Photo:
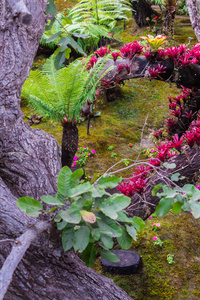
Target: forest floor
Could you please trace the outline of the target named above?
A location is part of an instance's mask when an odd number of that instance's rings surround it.
[[[87,120],[78,124],[79,134],[79,146],[97,150],[93,158],[89,157],[84,167],[88,180],[95,172],[100,175],[122,159],[127,159],[112,170],[117,170],[128,165],[129,160],[134,160],[137,156],[141,146],[141,159],[146,159],[152,146],[152,134],[154,130],[162,128],[169,113],[167,96],[177,96],[182,92],[174,84],[170,85],[165,82],[134,79],[126,82],[114,102],[107,102],[105,97],[101,96],[94,111],[100,111],[101,115],[90,120],[90,134],[87,136]],[[110,277],[136,300],[160,300],[164,299],[171,300],[185,299],[190,300],[200,299],[200,258],[199,254],[200,246],[200,223],[186,213],[176,216],[171,213],[164,217],[158,218],[154,215],[152,220],[147,220],[145,229],[139,233],[137,242],[133,242],[131,250],[136,251],[143,257],[143,268],[139,273],[129,276],[114,276],[103,272],[99,262],[96,263],[95,268],[98,272]],[[148,28],[136,29],[136,25],[130,17],[125,31],[121,23],[115,37],[123,43],[139,40],[141,35],[152,34]],[[182,26],[183,22],[188,24],[188,18],[177,17],[175,25],[175,35],[170,44],[188,43],[188,36],[194,37],[192,44],[196,42],[192,27],[187,25]],[[61,145],[62,128],[58,123],[45,119],[40,123],[31,127],[41,129],[53,135]],[[57,5],[65,9],[76,2],[56,0]],[[22,109],[26,117],[33,113],[27,105],[26,101],[22,101]],[[45,56],[36,56],[33,67],[41,67]],[[153,245],[153,235],[158,237],[164,242],[162,247]],[[131,176],[133,170],[129,169],[125,172],[116,174],[120,176]],[[157,232],[152,231],[152,222],[161,224]],[[147,123],[144,130],[144,137],[141,144],[141,132],[148,114]],[[166,255],[172,255],[174,263],[170,264]]]

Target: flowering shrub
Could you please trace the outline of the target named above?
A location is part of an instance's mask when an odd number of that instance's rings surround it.
[[[139,55],[140,54],[143,52],[143,46],[141,45],[136,41],[132,42],[134,43],[129,43],[124,46],[121,49],[120,47],[120,51],[122,58],[127,58],[132,59],[135,55]]]
[[[152,226],[152,230],[154,231],[158,231],[156,230],[160,227],[160,223],[153,223]]]
[[[108,46],[103,46],[105,47],[99,47],[101,48],[94,52],[100,57],[104,57],[106,54],[110,53],[110,49],[108,48],[106,47]]]
[[[93,149],[91,150],[85,147],[81,147],[76,150],[78,150],[75,156],[74,157],[73,164],[72,162],[72,167],[79,167],[79,166],[81,167],[85,165],[86,161],[89,157],[93,158],[95,153],[97,152]]]
[[[160,245],[158,246],[162,247],[164,242],[162,241],[161,240],[159,237],[155,236],[153,238],[153,244],[156,245]]]

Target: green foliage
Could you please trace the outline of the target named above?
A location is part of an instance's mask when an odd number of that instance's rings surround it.
[[[168,213],[171,209],[174,214],[177,214],[181,212],[181,210],[191,212],[194,218],[199,218],[200,216],[200,205],[199,201],[200,197],[200,190],[193,185],[191,184],[185,184],[182,188],[178,186],[171,188],[165,185],[160,184],[156,186],[155,187],[152,192],[152,195],[156,195],[161,198],[160,202],[156,208],[156,212],[158,216],[162,216]],[[176,181],[181,179],[183,178],[179,178],[180,173],[177,173],[172,175],[172,176]],[[162,188],[164,192],[158,193],[159,192],[157,191]]]
[[[78,180],[83,173],[83,170],[77,170],[73,173],[68,167],[63,167],[58,176],[57,183],[58,189],[56,197],[50,195],[42,196],[41,200],[54,208],[47,211],[43,211],[43,207],[40,202],[29,197],[23,197],[18,199],[17,204],[19,208],[23,210],[28,214],[36,217],[41,213],[45,214],[49,213],[53,214],[53,218],[56,223],[59,230],[62,230],[62,244],[65,251],[72,248],[76,251],[82,252],[82,258],[88,266],[94,265],[96,252],[99,252],[102,257],[115,262],[119,260],[110,250],[114,246],[113,238],[117,238],[118,243],[123,249],[127,249],[131,246],[132,238],[136,240],[137,231],[142,230],[145,225],[144,221],[138,217],[128,218],[123,210],[130,204],[131,200],[129,197],[119,194],[115,194],[111,195],[104,190],[108,187],[112,188],[117,186],[121,179],[114,176],[105,176],[101,178],[97,184],[93,186],[88,182],[83,183]],[[70,202],[72,206],[65,205]],[[120,225],[121,221],[125,225]]]
[[[79,60],[75,61],[68,66],[63,68],[60,70],[56,70],[54,63],[54,57],[52,56],[47,61],[43,67],[42,71],[37,70],[31,71],[29,76],[25,82],[22,91],[22,97],[28,99],[30,106],[34,108],[39,114],[44,115],[58,121],[62,121],[65,116],[68,121],[72,121],[72,122],[78,118],[82,105],[88,101],[93,102],[95,98],[95,94],[98,86],[99,86],[101,78],[105,76],[105,73],[111,69],[109,69],[104,72],[104,68],[106,63],[106,57],[99,59],[92,69],[88,71],[86,70],[88,61],[87,59],[85,63]]]

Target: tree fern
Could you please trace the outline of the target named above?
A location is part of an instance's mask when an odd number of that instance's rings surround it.
[[[30,105],[39,113],[62,122],[64,117],[69,121],[73,122],[79,115],[82,105],[88,101],[92,102],[94,99],[96,90],[100,82],[100,79],[111,69],[108,69],[104,72],[107,59],[106,57],[99,59],[92,69],[87,72],[86,68],[89,59],[86,60],[85,65],[81,60],[77,60],[61,70],[56,70],[54,66],[54,57],[50,57],[44,66],[42,72],[38,71],[31,71],[30,75],[27,80],[26,80],[22,89],[22,96],[28,99]]]

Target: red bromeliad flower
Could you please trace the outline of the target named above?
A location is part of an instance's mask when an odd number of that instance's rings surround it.
[[[183,116],[184,116],[190,120],[191,121],[193,119],[197,112],[192,113],[191,109],[190,112],[185,112]]]
[[[133,176],[136,177],[134,176],[140,177],[144,179],[145,179],[149,172],[151,168],[148,166],[146,166],[142,164],[140,165],[135,169],[133,169],[134,171]]]
[[[157,130],[157,131],[153,133],[153,136],[157,138],[158,139],[162,138],[163,133],[163,129],[161,129]]]
[[[87,65],[87,70],[91,69],[97,61],[97,59],[95,55],[93,55],[89,61]]]
[[[126,63],[125,67],[130,74],[131,65],[132,64],[128,65]]]
[[[153,54],[148,50],[145,52],[144,53],[144,57],[145,55],[146,59],[151,60],[153,58]]]
[[[119,184],[117,187],[117,188],[120,192],[126,196],[131,197],[134,193],[133,187],[131,183],[129,182],[127,183],[126,182]]]
[[[120,52],[112,52],[111,54],[113,58],[114,62],[116,61],[119,56],[121,56]]]
[[[106,47],[102,47],[96,51],[94,52],[100,57],[104,57],[106,54],[110,53],[110,49],[109,49],[105,46]]]
[[[171,147],[175,148],[176,150],[180,152],[181,151],[181,147],[183,143],[183,139],[184,138],[180,137],[180,140],[178,134],[176,134],[172,137],[173,141],[171,144]]]
[[[177,105],[177,103],[173,101],[174,102],[169,103],[169,109],[173,110],[176,109]]]
[[[183,139],[186,140],[187,144],[192,148],[194,146],[195,140],[195,136],[193,131],[186,131],[184,135]]]
[[[144,188],[146,187],[147,183],[147,179],[143,179],[142,177],[132,177],[134,178],[130,178],[130,183],[132,184],[134,192],[140,193],[140,194],[144,192]]]
[[[134,43],[129,43],[124,46],[125,47],[120,48],[120,50],[122,58],[127,58],[131,59],[136,55],[137,55],[141,54],[143,50],[143,46],[141,45],[136,41],[132,42]]]
[[[101,81],[101,86],[104,88],[109,88],[113,87],[114,83],[115,82],[108,80],[110,79],[106,80],[105,78],[102,78]]]
[[[163,49],[158,49],[158,56],[160,59],[164,59],[167,55],[165,50]]]
[[[149,164],[150,164],[155,167],[159,167],[161,165],[161,161],[157,158],[150,158],[149,160]]]
[[[163,142],[165,143],[160,142],[157,146],[156,144],[157,151],[154,151],[157,153],[156,158],[157,158],[162,162],[164,162],[168,154],[170,146],[170,142]]]
[[[178,118],[180,117],[181,113],[181,109],[179,106],[179,108],[172,110],[171,114]]]
[[[168,154],[169,159],[170,158],[178,154],[178,153],[172,150],[170,150]]]
[[[120,72],[125,66],[124,64],[118,64],[117,66],[118,70],[119,74]]]
[[[159,64],[158,65],[148,69],[150,76],[152,79],[158,77],[156,76],[162,73],[166,73],[164,70],[167,68]]]
[[[168,118],[167,120],[166,127],[167,125],[167,130],[168,134],[171,134],[173,131],[177,123],[177,120],[176,120],[172,118]]]

